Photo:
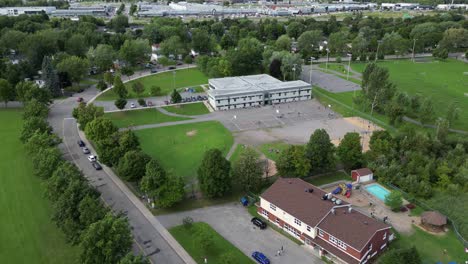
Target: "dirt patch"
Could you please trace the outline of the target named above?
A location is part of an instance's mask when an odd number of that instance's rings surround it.
[[[190,131],[189,131],[185,134],[190,137],[196,136],[195,135],[199,132],[197,130],[192,130]]]

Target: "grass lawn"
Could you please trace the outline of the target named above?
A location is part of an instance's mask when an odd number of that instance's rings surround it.
[[[267,143],[259,146],[259,149],[267,158],[276,162],[278,159],[282,151],[288,148],[290,145],[284,142],[279,141],[277,142]]]
[[[186,69],[159,73],[126,83],[125,85],[129,91],[128,98],[137,98],[137,95],[133,91],[131,87],[132,83],[136,81],[141,82],[144,86],[145,90],[140,97],[148,97],[152,96],[150,92],[150,86],[160,86],[162,95],[168,94],[173,91],[174,83],[174,76],[173,72],[175,72],[175,87],[179,88],[191,86],[197,86],[208,83],[208,78],[201,72],[195,68]],[[112,89],[99,96],[96,100],[107,101],[111,101],[117,99],[117,97]],[[123,77],[123,82],[127,79]]]
[[[396,60],[380,62],[378,64],[385,67],[389,70],[391,81],[396,85],[399,90],[406,91],[409,95],[420,94],[431,98],[433,102],[434,108],[437,116],[445,117],[449,105],[453,102],[457,102],[460,109],[458,120],[454,122],[453,128],[463,129],[468,131],[468,98],[463,94],[468,93],[468,75],[463,72],[468,72],[468,68],[465,63],[451,59],[444,61],[432,61],[420,63],[414,63],[409,60]],[[366,64],[362,63],[356,63],[351,65],[354,70],[361,72],[365,69]]]
[[[188,229],[182,225],[170,228],[169,231],[174,237],[191,256],[198,263],[205,263],[203,258],[207,257],[208,263],[225,263],[223,257],[224,254],[230,254],[232,257],[232,263],[254,263],[253,259],[247,256],[225,239],[210,226],[203,222],[197,222],[192,224],[192,227]],[[195,233],[199,227],[206,227],[213,241],[212,246],[205,253],[197,241]]]
[[[231,161],[231,165],[235,163],[239,158],[241,154],[242,154],[245,149],[246,146],[242,144],[238,144],[235,150],[232,154],[229,160]]]
[[[347,70],[345,68],[343,64],[339,63],[328,63],[328,70],[330,70],[338,72],[345,75],[347,74]],[[327,64],[325,63],[320,63],[318,67],[326,70],[327,68]]]
[[[197,102],[199,103],[180,104],[182,105],[174,106],[167,106],[163,108],[169,112],[184,115],[201,115],[205,114],[210,113],[210,112],[203,102]]]
[[[194,178],[206,150],[213,148],[219,148],[226,156],[233,143],[233,138],[231,134],[220,122],[213,121],[204,122],[140,130],[134,131],[139,138],[142,148],[146,153],[159,160],[166,170],[189,179]]]
[[[464,251],[464,248],[462,244],[456,237],[456,236],[451,229],[447,234],[440,236],[436,235],[432,235],[424,231],[417,227],[413,227],[415,232],[409,236],[400,234],[397,239],[391,245],[394,247],[398,247],[407,248],[412,246],[416,247],[422,259],[423,263],[435,263],[439,261],[443,263],[447,263],[454,260],[457,263],[465,263],[467,255]],[[447,254],[444,254],[444,249],[447,249]]]
[[[120,128],[140,125],[149,124],[162,123],[167,122],[180,121],[189,119],[189,118],[169,116],[164,114],[153,108],[147,108],[149,109],[136,110],[122,111],[118,112],[106,113],[105,117],[110,119],[116,126]]]
[[[410,209],[410,216],[420,216],[422,213],[426,211],[426,210],[419,206],[414,207],[416,208]]]
[[[337,172],[328,173],[323,175],[317,176],[313,176],[306,179],[305,180],[310,183],[316,186],[319,186],[327,184],[341,180],[345,180],[352,181],[352,179],[349,175],[342,171],[335,171]]]
[[[3,142],[0,152],[0,209],[2,217],[0,219],[0,263],[77,263],[78,255],[78,248],[65,243],[64,235],[51,220],[51,210],[49,202],[43,195],[43,187],[41,181],[33,175],[31,159],[18,139],[22,125],[22,114],[21,110],[0,109],[0,136]]]

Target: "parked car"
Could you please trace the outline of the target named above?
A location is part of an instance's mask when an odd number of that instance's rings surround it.
[[[132,108],[136,108],[136,105],[133,103],[131,103],[130,107]]]
[[[88,156],[88,160],[91,162],[96,162],[97,158],[97,157],[93,155],[89,155],[91,156]]]
[[[184,64],[181,62],[177,62],[176,66],[177,65],[179,66],[182,65]]]
[[[82,150],[84,154],[89,154],[90,152],[90,151],[87,147],[83,147]]]
[[[148,63],[146,65],[145,63],[145,68],[151,68],[152,66],[152,64]]]
[[[256,217],[253,217],[251,220],[252,223],[261,229],[265,229],[267,226],[267,224],[263,221],[260,219]]]
[[[151,68],[150,73],[156,73],[159,71],[155,68]]]
[[[270,261],[263,253],[256,251],[252,253],[252,256],[258,263],[263,264],[270,264]]]
[[[147,106],[153,106],[153,105],[152,101],[147,101]]]
[[[97,162],[93,162],[92,165],[96,170],[102,170],[102,166],[98,163]]]
[[[77,100],[77,102],[83,102],[84,99],[82,97],[78,97]]]
[[[84,142],[82,140],[78,140],[77,143],[79,146],[80,147],[85,147],[86,146]]]
[[[169,66],[168,68],[169,70],[173,70],[176,69],[176,66]]]
[[[167,105],[171,102],[168,101],[166,100],[163,102]]]

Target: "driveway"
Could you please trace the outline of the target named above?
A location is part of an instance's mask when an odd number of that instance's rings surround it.
[[[320,259],[313,255],[312,250],[296,244],[286,237],[271,229],[261,230],[252,225],[250,221],[252,217],[243,206],[238,203],[231,203],[223,205],[203,208],[190,211],[166,215],[157,216],[162,225],[168,228],[182,224],[183,218],[189,216],[196,222],[206,222],[221,235],[248,256],[254,251],[261,251],[274,263],[294,264],[307,263],[323,263]],[[282,246],[284,247],[284,252],[282,256],[275,256],[276,253]]]

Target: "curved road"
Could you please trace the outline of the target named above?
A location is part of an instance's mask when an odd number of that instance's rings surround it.
[[[104,170],[96,171],[90,164],[86,157],[76,143],[80,138],[80,132],[78,131],[76,122],[71,113],[73,108],[77,106],[76,97],[81,96],[87,101],[94,97],[98,92],[95,88],[90,88],[82,93],[72,97],[57,101],[51,106],[48,120],[54,131],[64,141],[58,146],[64,155],[65,159],[75,163],[80,169],[92,185],[96,187],[101,194],[102,200],[115,212],[123,212],[128,218],[132,231],[135,242],[133,248],[134,253],[141,253],[148,257],[152,263],[195,263],[193,259],[187,253],[158,221],[145,206],[141,200],[133,194],[121,180],[109,169],[104,167]],[[87,144],[89,148],[93,151],[92,146]],[[86,138],[81,138],[86,142]]]

